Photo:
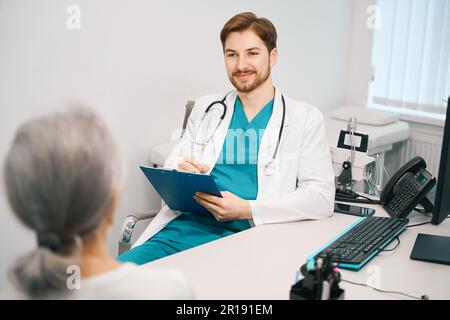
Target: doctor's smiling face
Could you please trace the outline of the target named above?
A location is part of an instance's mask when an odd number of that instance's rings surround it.
[[[276,62],[277,58],[277,49],[273,48],[270,52],[263,40],[251,29],[249,29],[239,32],[231,32],[227,37],[224,46],[225,63],[228,76],[232,84],[239,92],[248,93],[259,87],[267,81],[271,74],[271,69]]]

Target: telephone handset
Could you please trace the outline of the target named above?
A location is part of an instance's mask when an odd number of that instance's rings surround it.
[[[396,172],[386,185],[380,197],[380,202],[388,213],[393,217],[406,218],[408,215],[419,203],[424,205],[425,209],[429,208],[431,204],[426,196],[435,184],[437,180],[426,170],[426,163],[424,159],[417,156],[410,160]]]

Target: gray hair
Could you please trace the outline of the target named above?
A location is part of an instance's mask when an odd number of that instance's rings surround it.
[[[9,275],[13,283],[27,295],[34,298],[44,297],[50,294],[64,292],[67,287],[67,266],[79,264],[79,257],[81,252],[82,240],[89,238],[98,227],[112,204],[114,192],[121,182],[121,163],[114,140],[104,122],[93,112],[85,108],[77,108],[65,112],[55,113],[28,121],[18,129],[5,160],[4,175],[7,196],[12,209],[21,222],[37,233],[38,249],[18,259],[10,270]]]

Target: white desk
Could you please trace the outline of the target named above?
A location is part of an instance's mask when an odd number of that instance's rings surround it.
[[[269,300],[289,299],[290,286],[295,282],[296,271],[307,260],[305,258],[359,218],[341,214],[335,214],[332,218],[323,220],[260,226],[150,263],[145,267],[152,268],[175,268],[181,270],[188,278],[198,299],[246,299]],[[379,269],[381,289],[404,292],[415,295],[427,294],[432,299],[450,299],[450,266],[410,260],[409,256],[418,233],[426,233],[450,236],[450,218],[438,226],[428,225],[406,229],[400,236],[401,244],[395,251],[380,253],[358,272],[341,270],[343,279],[364,283],[371,277],[375,277],[374,267]],[[369,288],[357,286],[341,282],[341,286],[345,291],[346,299],[404,299],[403,296],[378,292]],[[420,223],[429,219],[423,215],[410,218],[410,224]],[[376,215],[386,215],[380,206],[372,206],[377,209]],[[393,241],[387,248],[391,248],[397,241]]]

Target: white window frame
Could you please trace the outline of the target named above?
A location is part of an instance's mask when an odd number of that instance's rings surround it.
[[[372,58],[374,30],[368,27],[374,13],[373,9],[377,4],[377,0],[356,0],[354,4],[352,28],[352,33],[349,57],[349,66],[347,78],[347,90],[345,104],[372,108],[385,111],[395,112],[399,114],[401,120],[440,127],[443,127],[445,123],[445,114],[435,114],[428,112],[404,109],[393,106],[378,105],[369,102],[371,95],[371,83],[374,73],[374,69],[372,65]]]

